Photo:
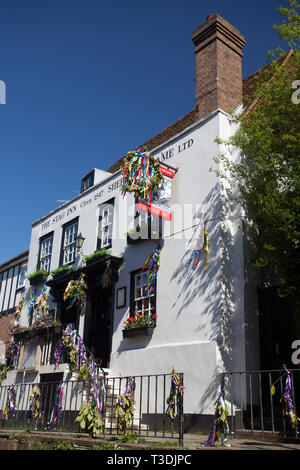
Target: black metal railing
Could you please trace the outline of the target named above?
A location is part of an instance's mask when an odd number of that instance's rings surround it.
[[[2,427],[6,429],[47,430],[52,430],[72,432],[82,432],[76,419],[81,405],[88,403],[89,391],[89,382],[71,381],[61,382],[62,391],[59,413],[54,404],[58,402],[57,398],[58,383],[21,383],[13,385],[13,390],[10,385],[0,386],[0,415],[7,405],[9,394],[11,399],[12,390],[14,399],[13,407],[8,414],[8,419],[1,419]],[[142,375],[129,377],[135,386],[134,398],[135,402],[134,418],[126,431],[133,432],[140,437],[170,438],[178,440],[179,444],[183,445],[184,420],[183,407],[183,396],[179,403],[176,417],[172,420],[167,414],[167,398],[170,394],[171,380],[171,374],[158,374],[156,375]],[[124,393],[128,384],[128,377],[105,377],[105,392],[101,396],[101,411],[104,419],[106,435],[121,435],[119,418],[115,416],[115,406],[118,396]],[[39,386],[39,415],[34,417],[29,409],[32,404],[30,397],[31,393],[35,386]],[[184,374],[180,374],[182,383]]]
[[[285,391],[287,374],[283,368],[282,370],[264,370],[240,372],[227,372],[221,374],[221,385],[228,408],[229,416],[229,423],[231,431],[234,434],[240,431],[253,432],[259,432],[263,435],[268,433],[274,437],[277,433],[283,437],[290,437],[299,438],[298,427],[292,425],[290,417],[286,412],[285,404],[283,399],[283,395]],[[300,411],[300,369],[289,369],[291,386],[289,394],[293,411],[297,416],[297,410]]]

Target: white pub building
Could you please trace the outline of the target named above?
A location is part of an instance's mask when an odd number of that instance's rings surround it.
[[[214,411],[214,403],[221,386],[220,373],[228,371],[242,371],[259,368],[259,348],[256,280],[250,276],[245,283],[245,272],[249,273],[243,231],[242,208],[227,204],[224,183],[212,168],[219,169],[212,159],[227,150],[215,142],[216,137],[226,139],[235,132],[237,125],[230,113],[243,107],[242,52],[245,42],[240,32],[218,15],[211,15],[192,35],[196,61],[196,105],[193,110],[143,145],[160,164],[160,170],[163,178],[149,203],[129,192],[123,193],[124,169],[122,158],[106,171],[94,168],[81,180],[81,193],[33,223],[29,250],[27,275],[46,271],[46,276],[38,275],[26,280],[24,300],[18,321],[19,328],[29,328],[42,316],[35,307],[45,295],[49,306],[46,316],[64,327],[71,323],[88,351],[98,362],[109,377],[129,377],[168,374],[174,369],[184,376],[184,410],[186,425],[206,420],[207,429]],[[53,338],[40,336],[31,348],[23,349],[16,368],[9,371],[2,385],[51,381],[67,381],[74,377],[66,360],[56,367],[53,357]],[[64,297],[71,280],[85,282],[86,298],[71,305]],[[159,263],[146,264],[154,253],[160,254]],[[239,158],[238,151],[231,149],[231,159]],[[150,275],[154,275],[149,290]]]

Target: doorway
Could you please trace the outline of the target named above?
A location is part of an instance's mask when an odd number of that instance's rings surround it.
[[[103,289],[98,286],[91,289],[90,298],[90,310],[85,322],[85,337],[84,341],[89,351],[101,366],[101,367],[105,368],[109,367],[111,349],[112,331],[112,289],[111,287]]]

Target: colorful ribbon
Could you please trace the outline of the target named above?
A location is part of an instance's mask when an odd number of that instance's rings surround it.
[[[15,321],[18,322],[20,318],[21,311],[23,307],[25,299],[26,290],[24,287],[23,290],[19,300],[18,306],[16,308],[15,315],[14,313]]]
[[[286,380],[283,395],[281,400],[284,405],[286,415],[289,416],[290,422],[292,427],[298,432],[298,428],[300,419],[297,417],[294,408],[292,397],[291,398],[292,385],[290,373],[285,364],[283,364],[283,368],[285,369],[287,375],[286,376]]]
[[[46,293],[47,285],[48,284],[44,283],[42,291],[40,297],[39,301],[34,304],[33,310],[35,313],[36,319],[39,319],[39,309],[42,303],[43,306],[44,304],[44,310],[47,304],[47,298]]]
[[[200,245],[199,249],[195,250],[193,250],[191,257],[186,266],[187,268],[195,259],[194,268],[198,268],[197,267],[200,261],[203,250],[205,251],[206,259],[204,270],[207,270],[208,264],[209,251],[210,251],[208,235],[207,229],[204,227],[202,232],[202,236],[200,241]]]
[[[2,420],[8,420],[9,415],[12,413],[14,417],[17,408],[16,403],[16,393],[15,389],[13,385],[12,385],[8,387],[7,394],[7,399],[5,408],[2,410],[1,417]]]
[[[229,428],[227,420],[227,413],[228,415],[226,404],[225,404],[223,392],[220,392],[217,401],[215,402],[216,408],[215,406],[214,420],[213,425],[211,429],[210,434],[208,440],[203,444],[199,446],[210,447],[214,445],[215,441],[219,439],[219,435],[222,434],[226,435],[229,431]]]
[[[61,418],[63,409],[62,403],[63,399],[63,384],[59,383],[57,387],[56,392],[54,397],[54,401],[52,415],[48,428],[49,427],[50,429],[51,425],[54,429],[56,429],[59,417],[60,418]]]
[[[126,192],[134,192],[136,196],[140,196],[151,205],[151,194],[153,190],[156,190],[159,184],[163,179],[163,175],[160,171],[159,162],[154,159],[146,149],[144,146],[135,150],[128,152],[124,159],[122,187],[121,191],[124,197]]]
[[[171,383],[170,394],[168,398],[167,397],[167,402],[168,406],[165,413],[165,417],[167,414],[172,419],[174,419],[176,414],[176,404],[177,406],[177,411],[180,406],[182,402],[183,392],[184,394],[184,388],[181,382],[181,380],[179,375],[173,368],[171,378]]]
[[[104,272],[102,282],[102,286],[103,288],[107,288],[111,283],[112,277],[112,269],[111,262],[109,259],[106,263],[106,267]]]
[[[157,277],[160,261],[160,248],[159,243],[156,248],[153,251],[141,269],[149,270],[148,282],[147,287],[146,295],[148,296],[151,295],[154,289],[155,283]]]

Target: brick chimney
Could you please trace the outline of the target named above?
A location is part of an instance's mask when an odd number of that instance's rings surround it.
[[[196,62],[196,104],[198,112],[198,119],[202,118],[219,108],[228,113],[232,112],[237,106],[243,102],[242,91],[242,50],[246,42],[244,38],[240,32],[223,18],[217,14],[213,14],[208,16],[206,21],[193,33],[192,40],[195,46]]]

